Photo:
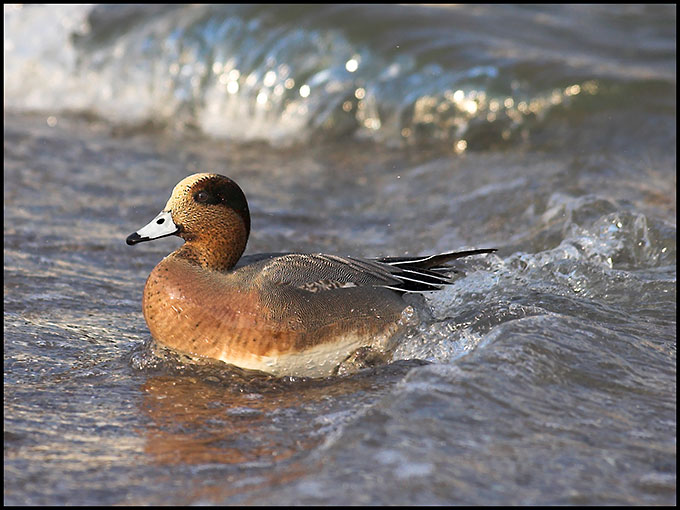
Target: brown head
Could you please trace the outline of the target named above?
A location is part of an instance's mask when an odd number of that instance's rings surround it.
[[[218,174],[198,173],[185,178],[176,185],[163,211],[147,225],[129,236],[126,241],[129,245],[177,234],[187,242],[173,254],[209,269],[218,270],[225,270],[234,266],[245,249],[250,229],[250,217],[245,195],[236,183],[227,177]]]

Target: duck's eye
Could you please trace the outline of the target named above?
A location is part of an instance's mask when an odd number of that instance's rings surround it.
[[[194,198],[197,202],[201,203],[205,203],[209,200],[210,196],[209,196],[208,192],[202,190],[202,191],[197,192],[194,196]]]

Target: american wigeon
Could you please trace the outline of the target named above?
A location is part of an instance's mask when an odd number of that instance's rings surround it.
[[[258,370],[276,375],[319,377],[332,375],[343,361],[363,347],[383,348],[399,328],[403,312],[409,308],[402,298],[403,293],[439,290],[451,281],[446,263],[457,258],[496,251],[484,249],[419,257],[392,257],[365,259],[324,254],[278,253],[242,257],[250,231],[250,215],[245,195],[233,180],[218,174],[200,173],[186,177],[176,185],[163,211],[147,225],[126,238],[129,245],[173,235],[181,236],[186,242],[156,265],[146,281],[142,304],[144,316],[153,337],[166,346],[196,356],[217,359],[244,368]]]

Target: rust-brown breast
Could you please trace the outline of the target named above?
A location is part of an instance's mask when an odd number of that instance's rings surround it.
[[[195,355],[220,359],[237,359],[251,354],[265,355],[278,350],[287,350],[294,343],[292,331],[281,331],[279,325],[270,322],[255,289],[249,289],[232,281],[227,274],[206,271],[185,261],[170,256],[157,265],[150,275],[145,286],[143,302],[143,312],[153,338],[168,346]]]

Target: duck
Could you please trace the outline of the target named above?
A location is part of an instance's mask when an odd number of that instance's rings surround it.
[[[150,223],[125,238],[128,246],[176,235],[185,242],[156,265],[146,280],[142,300],[143,315],[153,339],[164,346],[189,356],[221,361],[241,368],[278,376],[319,378],[335,375],[344,362],[363,349],[384,350],[414,310],[404,299],[405,294],[438,291],[453,282],[451,274],[456,272],[448,263],[456,259],[495,252],[495,247],[412,257],[363,258],[319,253],[266,253],[243,256],[250,233],[251,219],[245,194],[233,179],[214,173],[196,173],[181,180],[174,188],[163,210]]]

